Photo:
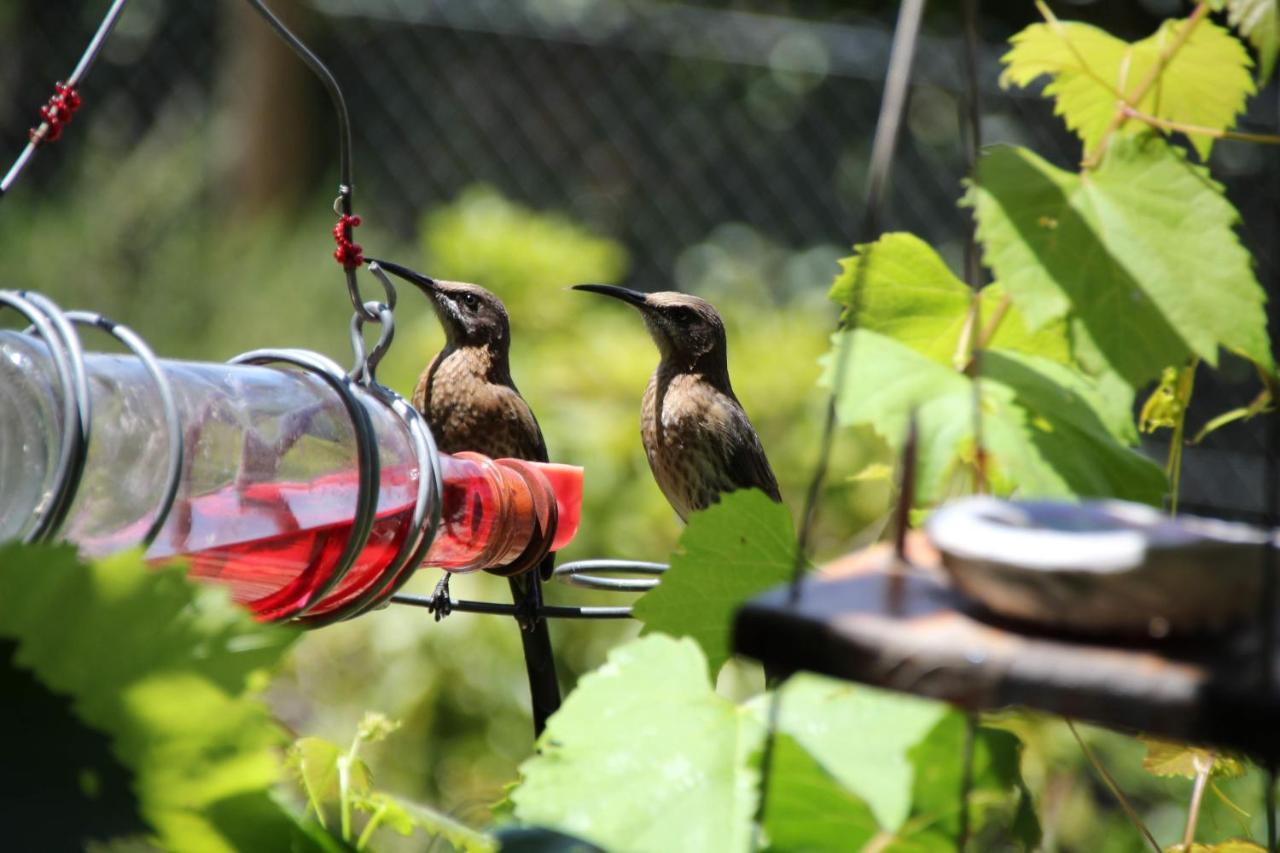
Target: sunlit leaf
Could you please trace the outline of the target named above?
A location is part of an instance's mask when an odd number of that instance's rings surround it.
[[[1227,0],[1226,5],[1229,22],[1247,38],[1257,51],[1260,59],[1259,79],[1263,84],[1269,79],[1275,67],[1277,57],[1280,53],[1280,0]]]
[[[855,255],[840,261],[844,271],[836,278],[828,296],[845,307],[844,318],[849,325],[882,333],[901,342],[940,363],[952,366],[971,302],[971,289],[952,274],[942,259],[927,243],[910,233],[900,232],[886,234],[874,243],[855,246]],[[1066,363],[1071,360],[1065,323],[1050,323],[1031,333],[1017,308],[1007,310],[987,347],[1030,353]],[[979,311],[984,328],[993,318],[1003,300],[1004,290],[997,282],[982,289]]]
[[[1216,366],[1219,347],[1233,348],[1274,371],[1266,326],[1265,297],[1253,271],[1251,258],[1233,233],[1239,215],[1202,168],[1189,164],[1178,150],[1159,140],[1127,140],[1113,144],[1099,170],[1083,176],[1058,169],[1025,148],[996,147],[983,157],[965,203],[975,208],[985,259],[1033,328],[1070,316],[1077,357],[1096,373],[1111,367],[1135,387],[1158,376],[1165,366],[1184,363],[1193,354]]]
[[[887,851],[950,851],[955,849],[960,826],[960,818],[963,765],[958,758],[965,751],[966,723],[964,714],[951,710],[909,754],[914,769],[911,816]],[[974,733],[968,803],[972,836],[989,829],[1004,832],[1024,849],[1034,849],[1040,841],[1040,828],[1030,804],[1031,797],[1023,782],[1019,768],[1021,744],[1017,737],[1006,731],[978,726]]]
[[[719,503],[692,515],[660,584],[634,604],[634,616],[644,623],[644,633],[660,632],[676,636],[690,636],[699,643],[714,674],[728,658],[732,621],[739,606],[754,595],[789,579],[794,568],[796,540],[789,510],[757,490],[740,490],[724,496]]]
[[[1241,839],[1232,839],[1214,844],[1194,843],[1188,846],[1180,844],[1175,844],[1165,848],[1166,853],[1265,853],[1266,848],[1252,841]]]
[[[1070,496],[1113,496],[1154,503],[1160,501],[1166,481],[1158,465],[1121,445],[1107,428],[1096,388],[1087,377],[1053,361],[1007,352],[987,351],[980,381],[984,444],[992,460],[990,475],[997,490],[1027,497]],[[930,360],[902,344],[876,333],[859,329],[845,351],[852,364],[846,373],[837,416],[845,425],[868,424],[895,450],[901,451],[909,417],[915,411],[921,436],[918,448],[918,498],[926,504],[942,496],[949,478],[972,461],[974,440],[974,380]],[[823,381],[830,383],[834,375],[830,358]]]
[[[1129,100],[1187,21],[1179,19],[1165,20],[1153,35],[1130,44],[1088,24],[1058,21],[1030,25],[1011,39],[1012,49],[1001,58],[1006,67],[1000,82],[1024,87],[1045,74],[1051,78],[1043,93],[1055,99],[1055,111],[1081,138],[1089,151],[1100,142],[1122,96]],[[1256,87],[1249,70],[1253,64],[1242,44],[1228,31],[1207,20],[1201,20],[1165,68],[1159,80],[1134,106],[1140,112],[1168,120],[1219,130],[1230,128]],[[1207,159],[1214,139],[1203,134],[1189,137],[1202,159]],[[1128,131],[1144,131],[1145,126],[1134,120],[1125,126]]]
[[[303,790],[316,808],[322,823],[324,822],[323,806],[338,804],[340,796],[340,776],[338,764],[346,751],[332,743],[319,737],[304,737],[294,742],[287,753],[286,760],[288,766],[295,774]],[[372,778],[366,763],[357,758],[350,766],[348,778],[349,791],[356,796],[366,794],[371,790]]]
[[[276,753],[284,736],[263,705],[249,696],[249,688],[292,642],[295,632],[255,622],[246,612],[232,604],[225,591],[188,582],[180,568],[148,569],[134,553],[84,565],[69,548],[0,548],[0,636],[16,641],[15,664],[31,670],[48,688],[73,697],[75,711],[86,724],[107,734],[120,761],[132,771],[141,812],[165,848],[213,850],[294,848],[304,850],[324,848],[328,842],[305,831],[269,794],[282,769]]]
[[[549,722],[536,754],[521,766],[521,783],[510,793],[519,821],[559,829],[610,849],[649,851],[696,850],[711,852],[748,850],[759,779],[756,763],[764,731],[753,715],[714,693],[703,654],[694,642],[653,634],[612,650],[605,665],[584,677]]]
[[[803,853],[810,851],[858,850],[879,833],[879,826],[867,803],[844,787],[824,766],[789,735],[781,734],[775,739],[770,778],[770,797],[763,825],[770,844],[766,849],[778,853]]]
[[[1141,738],[1147,749],[1143,762],[1144,769],[1157,776],[1179,776],[1191,779],[1196,777],[1206,767],[1211,768],[1211,776],[1230,778],[1241,776],[1245,771],[1244,765],[1237,759],[1214,750],[1145,736]]]
[[[906,754],[948,713],[946,705],[803,673],[789,678],[783,688],[777,728],[795,738],[835,779],[869,806],[880,826],[896,831],[910,812],[913,768]],[[765,722],[770,700],[767,694],[752,701],[749,705]]]
[[[403,836],[408,836],[418,829],[430,835],[444,838],[456,849],[472,853],[493,853],[499,849],[497,839],[471,828],[447,814],[422,805],[395,797],[384,792],[374,792],[353,799],[354,806],[369,815],[371,821],[377,821],[377,826],[383,826]]]

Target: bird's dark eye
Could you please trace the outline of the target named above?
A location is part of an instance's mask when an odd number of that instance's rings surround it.
[[[464,305],[469,309],[474,309],[478,306],[479,302],[478,298],[473,293],[463,293],[460,298]]]
[[[674,318],[679,322],[683,324],[687,324],[693,322],[696,318],[696,313],[690,308],[686,306],[680,306],[674,309],[673,314]]]

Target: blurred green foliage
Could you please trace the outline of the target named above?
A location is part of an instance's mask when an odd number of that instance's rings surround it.
[[[513,373],[540,417],[553,458],[587,468],[583,529],[562,559],[609,556],[665,560],[679,535],[679,524],[651,480],[639,442],[639,398],[658,357],[638,317],[613,303],[566,291],[574,283],[596,281],[696,292],[714,301],[726,318],[734,387],[762,436],[790,510],[796,513],[814,463],[824,401],[815,386],[834,316],[823,297],[837,271],[838,247],[780,247],[746,226],[728,222],[682,252],[672,281],[627,281],[628,257],[617,243],[553,213],[529,210],[485,187],[474,187],[422,216],[416,240],[399,242],[379,226],[376,203],[365,202],[359,239],[370,255],[389,257],[440,277],[477,281],[505,298],[513,321]],[[317,198],[303,209],[238,216],[219,189],[210,129],[176,107],[142,140],[95,138],[96,125],[52,183],[23,182],[3,201],[0,250],[7,261],[0,285],[41,290],[65,306],[96,309],[132,325],[164,356],[218,361],[261,346],[308,346],[347,361],[350,306],[332,258],[329,199]],[[437,624],[423,611],[393,608],[303,636],[268,694],[277,716],[298,733],[344,742],[368,708],[405,721],[392,746],[370,745],[367,758],[381,789],[438,806],[479,826],[532,748],[519,636],[510,620],[457,614]],[[1092,773],[1060,722],[1022,715],[997,721],[1024,739],[1023,772],[1041,818],[1048,850],[1141,851],[1141,842]],[[892,457],[869,432],[842,434],[824,492],[815,543],[819,561],[875,538],[888,504]],[[1160,839],[1178,836],[1191,781],[1151,777],[1142,768],[1142,745],[1117,734],[1088,735]],[[405,394],[443,339],[426,303],[407,287],[401,293],[396,344],[382,366],[382,380]],[[609,649],[639,631],[635,623],[558,623],[552,626],[565,688],[603,661]],[[1259,773],[1214,782],[1249,814],[1240,815],[1215,794],[1205,799],[1202,839],[1260,832]],[[455,596],[502,599],[506,584],[485,576],[457,578]],[[555,585],[548,594],[556,602],[619,603],[615,597]],[[758,678],[730,665],[721,676],[721,689],[759,689]],[[437,579],[426,571],[412,583],[425,592]]]
[[[207,127],[176,107],[148,135],[128,146],[113,138],[89,138],[50,186],[21,182],[4,201],[0,251],[8,261],[1,285],[41,290],[64,306],[95,309],[134,327],[163,356],[218,361],[259,346],[304,346],[349,361],[348,326],[351,310],[332,252],[329,199],[317,199],[303,210],[236,216],[218,190]],[[587,472],[582,530],[561,559],[612,556],[666,560],[681,529],[652,480],[639,441],[639,400],[658,356],[638,316],[616,305],[567,290],[575,282],[625,282],[629,259],[620,244],[553,213],[529,210],[484,187],[473,187],[449,203],[423,213],[418,239],[406,245],[379,228],[375,203],[361,203],[366,223],[356,236],[369,255],[387,257],[440,277],[479,282],[504,298],[513,319],[513,376],[539,416],[553,459],[583,465]],[[510,620],[459,613],[437,624],[423,611],[393,608],[304,636],[270,692],[276,711],[294,730],[343,742],[369,708],[405,721],[393,748],[369,747],[369,763],[379,770],[379,788],[452,809],[475,825],[530,751],[531,733],[519,639]],[[814,388],[833,315],[823,298],[840,250],[820,245],[796,252],[777,245],[745,226],[726,225],[683,253],[675,282],[626,282],[647,289],[691,289],[713,299],[726,318],[734,387],[762,436],[789,506],[795,511],[814,462],[823,401]],[[843,475],[889,459],[877,442],[841,441],[820,517],[819,552],[830,556],[875,533],[889,494],[887,479],[851,481]],[[380,371],[381,380],[405,394],[444,339],[424,298],[402,286],[396,342]],[[620,641],[639,632],[635,623],[559,623],[551,628],[566,691]],[[455,579],[455,596],[503,600],[506,583],[470,576]],[[617,603],[620,598],[557,585],[548,594],[557,603]],[[436,573],[424,571],[409,590],[430,591]],[[90,348],[110,349],[111,342],[86,336]],[[376,282],[363,278],[370,299],[378,292]]]

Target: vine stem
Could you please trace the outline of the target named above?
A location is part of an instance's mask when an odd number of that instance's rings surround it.
[[[1163,853],[1162,849],[1116,782],[1082,738],[1071,719],[1063,718],[1086,758],[1111,792],[1130,820],[1141,833],[1156,853]]]
[[[1170,516],[1176,516],[1178,507],[1182,453],[1184,445],[1185,425],[1187,412],[1194,387],[1195,374],[1199,364],[1198,356],[1180,371],[1176,393],[1178,408],[1177,420],[1173,430],[1166,467],[1166,473],[1170,483]]]
[[[1002,297],[982,331],[975,346],[979,349],[985,348],[994,337],[1012,305],[1011,297],[1006,293]]]
[[[357,851],[361,851],[365,850],[375,831],[385,817],[388,810],[388,804],[382,803],[370,818],[357,840],[355,846]]]
[[[1157,129],[1181,133],[1188,136],[1204,136],[1213,138],[1280,146],[1280,135],[1244,132],[1219,129],[1163,119],[1137,110],[1126,103],[1121,109],[1128,117],[1145,123]]]
[[[1129,118],[1125,111],[1132,105],[1139,104],[1153,85],[1157,82],[1172,59],[1185,44],[1201,21],[1208,15],[1210,8],[1209,0],[1201,0],[1179,30],[1173,41],[1161,52],[1155,63],[1128,98],[1122,99],[1096,146],[1084,158],[1082,166],[1087,169],[1095,167],[1100,161],[1113,135]]]
[[[1215,755],[1211,750],[1203,766],[1197,766],[1197,773],[1194,784],[1182,845],[1184,850],[1189,851],[1194,840],[1195,834],[1204,793],[1214,765]]]

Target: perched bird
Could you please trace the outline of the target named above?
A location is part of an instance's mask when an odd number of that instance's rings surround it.
[[[701,298],[677,292],[644,293],[616,286],[584,284],[574,288],[617,298],[639,308],[661,357],[644,393],[641,414],[641,436],[651,470],[659,487],[681,519],[716,502],[721,494],[744,488],[758,488],[775,501],[781,501],[777,483],[756,432],[732,390],[727,365],[727,345],[723,322],[713,306]]]
[[[514,384],[509,363],[510,327],[506,308],[498,297],[479,285],[433,279],[391,262],[378,261],[385,269],[417,285],[428,296],[447,338],[444,347],[421,374],[411,401],[425,418],[442,453],[472,451],[494,458],[508,457],[537,462],[549,461],[546,445],[535,415]],[[541,602],[541,581],[550,575],[555,555],[548,555],[538,570],[509,578],[514,600],[525,608],[521,621],[533,698],[535,729],[539,734],[546,719],[561,703],[545,620],[534,615]],[[447,600],[449,574],[437,589],[437,599]],[[501,567],[490,571],[503,575]]]

